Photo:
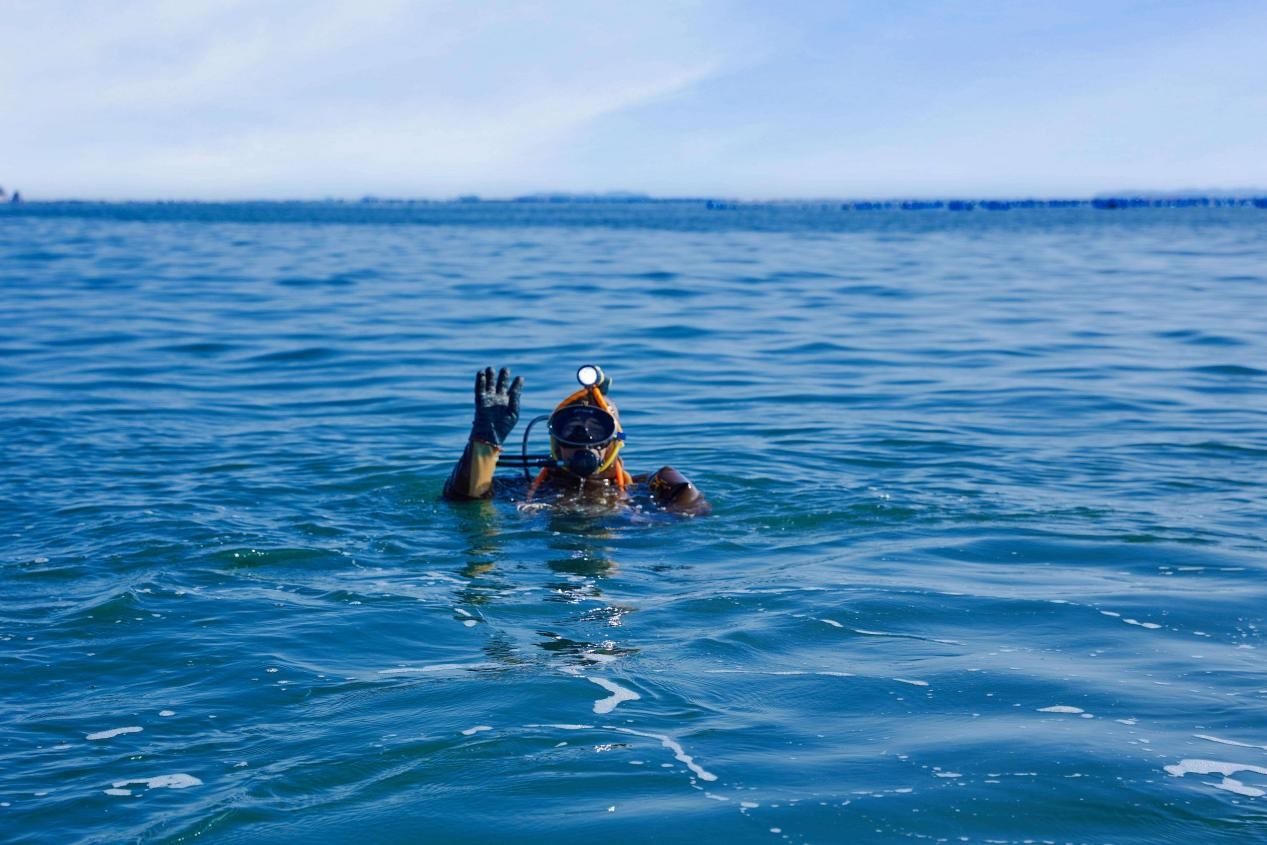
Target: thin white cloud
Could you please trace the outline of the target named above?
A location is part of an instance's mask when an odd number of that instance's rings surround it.
[[[0,159],[20,169],[23,180],[51,192],[127,196],[317,195],[365,191],[423,193],[488,182],[489,173],[508,185],[533,151],[557,143],[590,120],[680,90],[723,68],[734,48],[715,36],[711,4],[677,8],[518,3],[483,6],[457,3],[327,2],[178,6],[134,1],[112,17],[90,14],[65,26],[48,55],[28,46],[25,61],[8,61],[0,71],[9,78],[3,111],[23,117],[0,142]],[[24,23],[28,32],[47,32],[57,18],[47,7],[31,8]]]
[[[0,52],[0,183],[32,196],[219,197],[419,196],[620,189],[752,197],[971,194],[1083,194],[1106,189],[1267,185],[1267,67],[1259,42],[1267,17],[1261,6],[1239,0],[1199,7],[1184,3],[1084,0],[1061,4],[880,4],[808,0],[786,7],[745,0],[621,4],[558,0],[477,3],[439,0],[125,0],[107,5],[49,0],[6,5],[6,49]]]

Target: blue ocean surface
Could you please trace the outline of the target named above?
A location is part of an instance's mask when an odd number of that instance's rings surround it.
[[[1267,841],[1267,331],[1267,212],[1251,207],[856,212],[826,206],[714,207],[686,203],[30,205],[0,207],[0,838],[5,843],[596,843],[1242,843]],[[439,493],[468,435],[475,370],[505,364],[527,380],[521,426],[572,391],[577,366],[604,366],[626,428],[631,471],[677,466],[712,499],[713,515],[686,519],[641,507],[577,514],[496,501],[449,504]]]

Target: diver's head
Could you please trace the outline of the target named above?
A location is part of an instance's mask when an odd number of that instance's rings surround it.
[[[616,417],[608,408],[578,402],[560,406],[549,418],[549,430],[558,458],[569,472],[582,478],[594,475],[610,466],[617,445],[622,437]]]

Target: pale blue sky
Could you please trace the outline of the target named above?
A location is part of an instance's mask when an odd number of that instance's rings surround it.
[[[461,193],[501,196],[548,190],[639,192],[736,197],[1083,196],[1103,191],[1267,188],[1267,2],[1170,0],[770,2],[723,0],[684,2],[405,2],[401,0],[124,0],[91,4],[67,0],[0,0],[4,36],[0,62],[0,184],[33,197],[138,198],[301,198],[383,196],[449,197]]]

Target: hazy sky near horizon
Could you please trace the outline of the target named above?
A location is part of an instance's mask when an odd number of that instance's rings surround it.
[[[69,0],[0,0],[5,45],[0,54],[0,183],[34,198],[236,198],[504,196],[541,191],[628,191],[733,197],[1082,196],[1104,191],[1267,188],[1267,4],[1256,0],[1069,0],[1065,2],[929,0],[610,2],[454,2],[435,0],[130,0],[87,4]]]

